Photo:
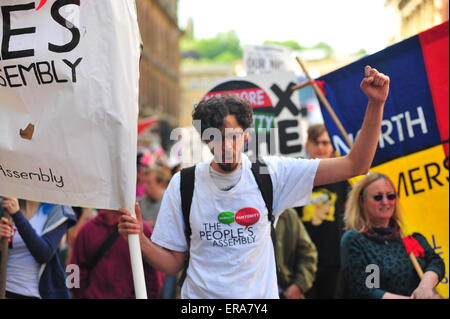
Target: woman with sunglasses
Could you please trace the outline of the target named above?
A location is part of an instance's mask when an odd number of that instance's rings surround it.
[[[417,232],[412,235],[412,240],[420,245],[416,245],[417,259],[424,273],[423,279],[419,278],[404,246],[401,233],[402,221],[394,185],[388,177],[379,173],[370,173],[357,183],[350,193],[344,217],[346,232],[341,239],[341,259],[346,288],[346,297],[370,299],[406,299],[415,298],[426,299],[440,297],[434,292],[434,288],[444,276],[445,270],[444,262],[434,251],[423,236]]]

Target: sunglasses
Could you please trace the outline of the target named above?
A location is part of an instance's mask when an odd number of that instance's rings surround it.
[[[397,196],[395,193],[391,193],[387,194],[378,194],[373,196],[373,200],[374,200],[378,202],[381,201],[386,195],[387,200],[393,201],[394,200],[398,197]]]

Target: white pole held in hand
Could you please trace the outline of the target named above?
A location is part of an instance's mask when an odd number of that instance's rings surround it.
[[[129,234],[128,237],[128,242],[129,246],[133,279],[135,291],[136,299],[147,299],[147,293],[144,273],[142,257],[141,248],[140,246],[139,235],[135,234]],[[136,214],[133,208],[131,211],[134,218],[136,218]]]

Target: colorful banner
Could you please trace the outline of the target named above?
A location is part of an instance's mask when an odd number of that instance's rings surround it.
[[[437,290],[448,299],[449,233],[449,152],[448,148],[449,94],[449,31],[447,22],[387,48],[379,52],[319,78],[324,84],[325,94],[352,140],[357,134],[363,119],[367,98],[359,88],[365,65],[369,65],[388,75],[391,80],[389,97],[386,103],[378,147],[371,171],[384,173],[392,179],[396,186],[404,213],[406,233],[419,232],[425,235],[429,243],[444,260],[446,265],[446,275]],[[336,150],[341,154],[346,155],[349,149],[326,110],[322,107],[323,116]]]
[[[136,182],[136,153],[140,43],[135,4],[133,0],[100,0],[92,1],[70,0],[0,0],[0,195],[17,197],[31,200],[86,207],[117,209],[121,207],[133,208]]]

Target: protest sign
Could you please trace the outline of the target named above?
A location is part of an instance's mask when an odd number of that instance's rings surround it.
[[[271,44],[265,44],[263,45],[245,45],[243,49],[244,49],[243,59],[244,63],[244,68],[247,74],[248,75],[277,72],[285,72],[294,70],[293,62],[294,62],[292,49],[286,46]]]
[[[123,207],[134,208],[136,180],[136,152],[140,40],[134,1],[130,0],[98,0],[94,1],[64,0],[33,1],[29,0],[1,0],[0,8],[0,194],[32,200],[77,206],[112,209]]]
[[[212,88],[203,98],[206,99],[216,96],[229,95],[233,95],[249,101],[253,109],[254,133],[249,144],[248,155],[251,157],[269,155],[277,155],[297,157],[304,155],[305,131],[307,128],[299,110],[299,103],[298,92],[290,90],[295,84],[295,74],[291,72],[273,72],[275,73],[260,74],[243,77],[226,79]]]

